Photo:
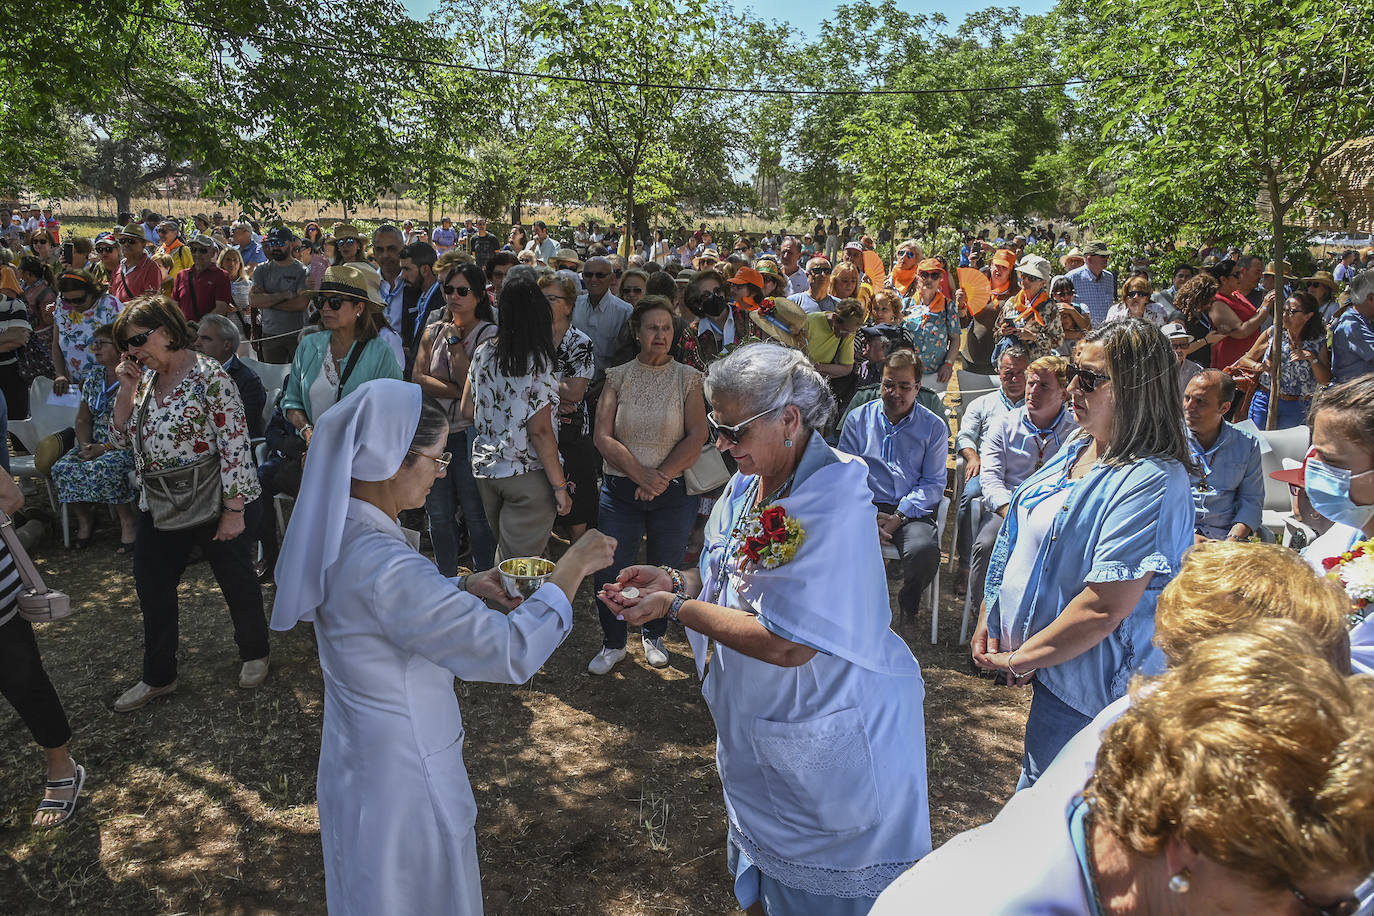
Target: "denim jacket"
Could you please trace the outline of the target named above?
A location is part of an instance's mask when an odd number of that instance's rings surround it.
[[[1024,590],[1030,606],[1002,608],[997,601],[1004,574],[1017,534],[1017,512],[1022,498],[1035,483],[1063,475],[1091,440],[1080,435],[1017,489],[991,556],[985,591],[989,633],[1001,632],[1005,616],[1023,640],[1047,627],[1089,583],[1130,581],[1154,573],[1143,596],[1127,618],[1105,640],[1067,662],[1037,671],[1036,681],[1070,706],[1090,718],[1125,693],[1129,676],[1143,665],[1158,667],[1149,657],[1157,652],[1151,644],[1157,595],[1179,568],[1184,551],[1192,544],[1195,515],[1188,472],[1179,461],[1148,457],[1123,466],[1096,465],[1074,485],[1040,547],[1033,579]]]

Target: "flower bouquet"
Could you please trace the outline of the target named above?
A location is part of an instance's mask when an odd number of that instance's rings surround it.
[[[1352,624],[1364,620],[1370,602],[1374,600],[1374,539],[1368,539],[1354,544],[1342,554],[1326,558],[1321,562],[1329,577],[1345,590],[1355,608],[1352,618]]]
[[[740,569],[744,570],[748,564],[768,569],[774,569],[792,560],[806,536],[805,530],[797,519],[787,516],[782,506],[771,506],[760,511],[746,522],[742,531],[744,539],[737,553]]]

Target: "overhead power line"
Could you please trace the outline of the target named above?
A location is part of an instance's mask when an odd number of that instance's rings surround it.
[[[450,69],[495,76],[515,77],[594,85],[634,87],[689,92],[790,96],[911,96],[1001,92],[1064,87],[1097,83],[1103,79],[1077,78],[1059,81],[991,86],[894,89],[884,88],[852,89],[786,89],[753,87],[696,85],[637,81],[577,76],[481,66],[453,61],[441,61],[360,50],[299,38],[287,38],[244,32],[224,26],[142,12],[130,12],[131,16],[267,44],[296,47],[389,62]]]

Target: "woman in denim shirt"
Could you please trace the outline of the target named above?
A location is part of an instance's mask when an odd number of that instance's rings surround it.
[[[1082,432],[1017,490],[992,554],[985,592],[985,609],[972,641],[974,663],[1034,687],[1026,731],[1021,788],[1032,784],[1066,742],[1102,709],[1125,692],[1127,680],[1150,656],[1156,596],[1176,570],[1193,539],[1194,515],[1188,472],[1190,462],[1175,363],[1168,341],[1148,320],[1130,319],[1104,324],[1085,337],[1077,362],[1068,368],[1070,402]],[[1116,411],[1118,398],[1129,410]]]

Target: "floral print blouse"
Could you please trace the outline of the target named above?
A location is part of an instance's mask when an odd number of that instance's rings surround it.
[[[958,311],[951,302],[945,301],[941,293],[931,304],[940,306],[939,311],[932,311],[930,307],[920,303],[919,297],[912,297],[904,301],[903,325],[912,336],[925,374],[936,373],[948,358],[951,362],[958,349],[961,332]]]
[[[586,379],[590,381],[595,377],[594,350],[590,337],[570,324],[557,348],[557,360],[556,379],[560,382],[565,379]],[[573,412],[559,417],[559,424],[556,428],[567,433],[585,435],[589,434],[587,405],[584,398]]]
[[[112,323],[124,305],[112,295],[101,295],[90,309],[85,311],[69,308],[60,300],[55,313],[58,339],[62,354],[53,354],[55,364],[61,364],[62,370],[76,385],[80,385],[86,374],[98,364],[90,348],[96,330],[103,325]]]
[[[527,427],[529,420],[547,405],[556,413],[558,402],[558,384],[554,364],[541,371],[516,377],[503,375],[498,368],[496,342],[490,339],[477,347],[470,364],[468,378],[473,394],[474,416],[474,434],[471,465],[476,478],[501,479],[541,470],[543,466],[532,445]]]
[[[245,412],[233,380],[217,361],[198,354],[192,368],[165,401],[159,402],[153,389],[157,373],[146,369],[135,390],[133,413],[123,426],[116,425],[111,416],[109,445],[116,449],[133,448],[140,478],[145,470],[164,470],[191,465],[213,451],[219,454],[223,497],[226,501],[240,496],[248,503],[262,494],[252,458]],[[133,447],[133,435],[140,435],[139,447]],[[142,418],[138,432],[134,426]]]

